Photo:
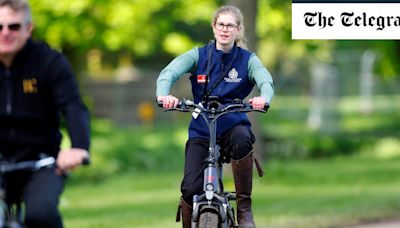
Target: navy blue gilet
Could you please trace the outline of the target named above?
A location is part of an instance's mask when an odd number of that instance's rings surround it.
[[[199,48],[199,59],[195,70],[190,78],[192,86],[192,91],[195,103],[200,103],[205,92],[206,83],[209,91],[218,82],[220,77],[224,77],[215,89],[213,89],[210,95],[219,97],[220,101],[224,104],[232,103],[234,99],[238,98],[243,100],[249,95],[254,85],[249,79],[248,72],[248,64],[251,53],[235,45],[230,53],[225,53],[216,49],[214,41],[212,43],[203,47]],[[233,127],[240,124],[250,126],[250,123],[245,113],[230,113],[219,118],[217,124],[217,137],[219,137]],[[198,137],[208,139],[209,135],[208,127],[202,117],[198,116],[195,120],[193,117],[189,127],[189,138],[193,138]],[[212,51],[212,57],[210,69],[209,82],[205,83],[204,76],[201,75],[207,75],[207,68],[209,55],[208,51]],[[224,76],[221,72],[227,72]],[[230,66],[230,69],[223,69]]]

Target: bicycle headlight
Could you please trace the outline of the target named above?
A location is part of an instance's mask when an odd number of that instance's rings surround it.
[[[214,190],[214,186],[213,185],[209,183],[209,184],[206,185],[206,190],[209,191],[213,191]]]

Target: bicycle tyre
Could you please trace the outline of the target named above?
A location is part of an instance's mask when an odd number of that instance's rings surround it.
[[[234,209],[230,206],[230,208],[228,210],[227,215],[227,219],[228,227],[231,228],[236,228],[238,227],[235,222],[235,213]]]
[[[6,216],[7,216],[6,214],[7,208],[3,200],[1,201],[0,202],[0,227],[5,227],[6,221]]]
[[[199,216],[198,228],[219,228],[219,217],[217,213],[207,211],[202,213]]]

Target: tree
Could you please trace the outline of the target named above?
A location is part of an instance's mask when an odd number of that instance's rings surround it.
[[[257,40],[258,42],[256,31],[256,25],[257,11],[258,13],[257,6],[257,0],[249,0],[245,1],[239,0],[227,0],[227,4],[236,6],[241,10],[244,17],[244,23],[247,41],[248,49],[251,51],[256,51],[257,49]]]
[[[81,0],[77,1],[63,0],[57,1],[57,5],[51,0],[30,0],[35,27],[33,36],[38,39],[47,41],[54,47],[66,53],[70,58],[74,58],[73,65],[85,63],[87,55],[91,50],[96,49],[102,53],[103,59],[114,67],[118,64],[119,55],[129,55],[132,61],[139,62],[143,60],[153,59],[146,62],[155,62],[154,59],[167,61],[171,57],[204,41],[211,33],[209,26],[210,17],[216,6],[215,0],[189,0],[185,1],[175,0],[162,0],[158,1],[138,0],[123,1],[113,0]]]
[[[108,64],[112,68],[118,65],[121,58],[129,59],[136,64],[158,63],[163,65],[177,55],[195,46],[199,46],[208,42],[212,36],[212,31],[210,27],[210,20],[215,9],[223,3],[235,5],[242,9],[245,19],[249,49],[257,52],[259,57],[268,68],[273,71],[280,69],[284,70],[287,75],[296,74],[300,65],[316,59],[328,61],[332,60],[332,51],[339,48],[354,47],[371,48],[384,54],[377,58],[381,75],[388,76],[397,75],[400,68],[398,61],[398,50],[400,46],[397,41],[351,41],[291,40],[291,1],[273,0],[184,0],[160,0],[156,1],[138,0],[119,1],[115,0],[59,0],[56,5],[52,0],[30,0],[35,28],[34,37],[48,42],[53,46],[66,53],[74,65],[79,68],[85,67],[88,54],[95,50],[102,53],[104,64]]]

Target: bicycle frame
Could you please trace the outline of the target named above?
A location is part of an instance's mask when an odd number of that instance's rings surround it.
[[[249,104],[237,99],[231,105],[224,105],[218,101],[218,97],[210,97],[205,109],[202,105],[196,104],[189,100],[181,99],[177,108],[168,109],[165,111],[171,111],[175,110],[183,112],[193,112],[203,117],[209,129],[209,146],[208,155],[205,161],[207,165],[204,171],[204,175],[203,194],[193,196],[193,201],[192,222],[191,227],[198,227],[199,219],[202,212],[212,212],[219,215],[219,223],[223,227],[237,227],[237,225],[233,208],[229,202],[231,200],[236,200],[236,195],[232,192],[224,192],[222,179],[223,173],[223,169],[219,145],[217,143],[217,122],[218,118],[229,113],[238,112],[249,112],[253,111],[266,112],[268,107],[264,110],[253,109],[250,104]]]
[[[0,228],[23,228],[23,212],[21,202],[15,202],[9,205],[6,201],[6,191],[3,185],[3,178],[4,174],[13,172],[26,170],[27,171],[36,171],[40,169],[54,166],[56,162],[53,157],[44,157],[40,159],[33,161],[25,161],[16,163],[4,162],[0,162]]]

